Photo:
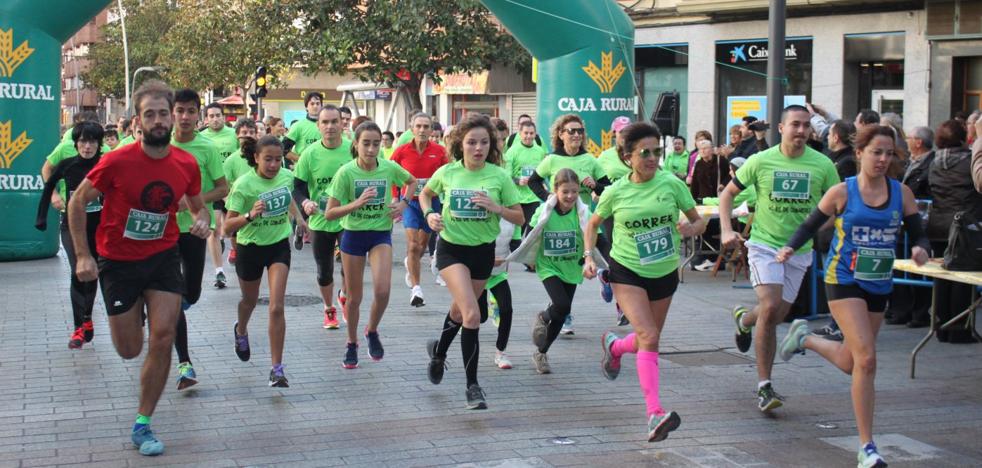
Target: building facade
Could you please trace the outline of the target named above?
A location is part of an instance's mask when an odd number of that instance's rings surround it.
[[[107,23],[108,9],[101,12],[88,22],[62,46],[61,89],[62,114],[61,124],[69,124],[75,114],[87,110],[101,112],[103,121],[106,117],[104,112],[105,104],[95,90],[88,88],[82,80],[81,75],[88,70],[90,63],[87,57],[90,46],[97,42],[102,41],[100,28]]]
[[[982,92],[982,0],[921,1],[869,1],[861,3],[841,0],[812,1],[789,0],[786,25],[786,75],[774,78],[785,82],[786,103],[815,103],[834,114],[851,120],[860,109],[870,108],[882,112],[894,112],[903,115],[905,127],[938,124],[958,111],[979,109]],[[634,19],[636,27],[636,75],[643,104],[639,113],[649,118],[661,93],[678,91],[682,100],[680,134],[690,136],[702,128],[716,135],[726,135],[725,129],[746,114],[762,116],[766,113],[767,60],[768,2],[760,0],[643,0],[620,2]]]

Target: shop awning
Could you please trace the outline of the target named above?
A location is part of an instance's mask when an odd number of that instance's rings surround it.
[[[216,102],[219,104],[225,106],[241,106],[245,104],[241,96],[233,95],[221,99]]]

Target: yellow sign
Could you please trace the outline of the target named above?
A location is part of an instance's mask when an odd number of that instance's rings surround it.
[[[16,69],[33,53],[35,49],[29,47],[28,41],[24,41],[15,49],[13,46],[13,29],[8,30],[0,30],[0,77],[11,77]]]
[[[0,168],[10,169],[15,159],[20,156],[27,147],[31,144],[33,140],[28,138],[25,131],[20,133],[16,139],[12,139],[11,121],[0,122]]]
[[[588,61],[588,66],[582,68],[585,73],[597,84],[600,89],[601,93],[608,94],[612,92],[615,86],[626,70],[623,61],[619,61],[615,68],[613,65],[613,51],[608,52],[601,52],[601,59],[602,65],[598,68],[592,61]]]
[[[601,141],[599,145],[591,138],[587,138],[586,150],[595,157],[598,157],[604,150],[613,146],[614,136],[614,132],[601,129]]]

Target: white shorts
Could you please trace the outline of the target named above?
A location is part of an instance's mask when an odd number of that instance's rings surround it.
[[[746,244],[748,248],[748,258],[750,269],[751,282],[754,287],[766,284],[773,284],[782,285],[782,301],[793,304],[798,294],[802,281],[807,270],[811,265],[814,255],[810,252],[794,255],[784,263],[778,263],[775,258],[778,250],[769,246],[748,241]]]

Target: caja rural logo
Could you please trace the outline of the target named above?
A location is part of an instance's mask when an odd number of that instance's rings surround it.
[[[0,29],[0,77],[10,78],[21,64],[36,51],[29,46],[28,40],[23,42],[14,49],[13,28],[5,31]],[[0,168],[9,169],[13,163],[27,148],[34,141],[27,137],[26,131],[22,131],[17,137],[13,139],[12,121],[1,121],[0,126]],[[0,83],[8,90],[17,84]],[[9,90],[7,93],[0,93],[0,97],[4,97],[4,94],[9,94]]]
[[[591,59],[582,69],[598,87],[602,94],[611,94],[627,69],[623,61],[619,60],[615,66],[613,62],[613,51],[601,52],[601,64],[599,68]],[[634,109],[633,100],[628,98],[609,98],[601,97],[600,102],[600,111],[620,111],[633,113]],[[587,138],[586,149],[596,157],[605,149],[613,145],[613,132],[601,128],[601,140],[599,144],[591,138]],[[597,111],[592,100],[583,101],[580,111]]]

